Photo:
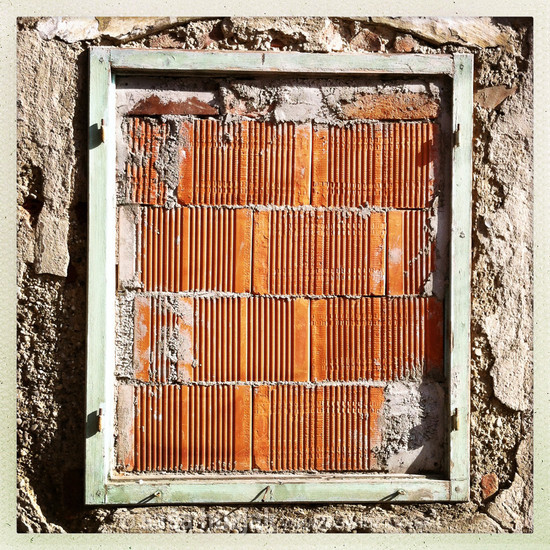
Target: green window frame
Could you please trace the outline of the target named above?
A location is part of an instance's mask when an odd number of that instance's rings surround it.
[[[473,56],[469,54],[439,55],[407,54],[337,54],[167,51],[94,47],[89,50],[89,179],[87,377],[87,402],[85,500],[90,505],[121,505],[187,503],[332,502],[395,502],[466,501],[469,497],[469,426],[471,202],[473,107]],[[445,371],[448,388],[447,408],[449,452],[445,476],[374,474],[321,474],[317,476],[251,476],[208,478],[204,476],[151,478],[146,476],[118,478],[112,471],[114,453],[115,263],[116,208],[115,168],[115,98],[116,76],[121,74],[189,75],[298,74],[302,76],[361,75],[447,75],[451,80],[452,90],[451,219],[449,257],[449,277],[445,313]]]

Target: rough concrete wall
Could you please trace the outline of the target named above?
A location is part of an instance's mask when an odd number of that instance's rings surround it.
[[[18,49],[18,338],[18,527],[21,532],[429,532],[528,532],[532,530],[532,125],[532,21],[528,19],[488,19],[365,18],[358,20],[329,18],[99,19],[24,19],[19,22]],[[83,506],[83,483],[85,403],[85,347],[87,72],[87,50],[90,45],[117,45],[134,47],[242,50],[429,52],[471,51],[475,56],[472,300],[472,377],[471,500],[463,504],[198,507],[87,508]]]

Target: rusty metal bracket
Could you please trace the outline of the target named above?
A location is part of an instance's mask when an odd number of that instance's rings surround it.
[[[457,128],[456,129],[453,133],[453,143],[454,147],[459,147],[460,145],[460,124],[457,124]]]
[[[459,409],[455,408],[451,418],[451,427],[453,431],[458,431],[459,429],[459,419],[458,410]]]
[[[103,430],[103,418],[104,416],[103,409],[101,406],[98,410],[97,425],[98,432],[102,432]]]

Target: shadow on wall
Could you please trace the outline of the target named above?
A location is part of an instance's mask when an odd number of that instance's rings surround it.
[[[30,518],[18,517],[18,532],[28,532],[30,523],[34,531],[48,531],[54,523],[67,531],[97,531],[94,516],[84,505],[84,474],[85,444],[84,431],[86,408],[86,306],[87,244],[87,93],[88,51],[83,51],[78,56],[76,66],[78,86],[73,124],[75,157],[74,173],[65,177],[74,177],[74,189],[69,207],[70,219],[68,241],[70,260],[66,278],[37,273],[29,264],[20,285],[19,326],[30,326],[34,337],[35,359],[31,356],[27,366],[18,361],[22,385],[28,388],[28,399],[20,399],[19,414],[23,420],[28,415],[36,418],[36,427],[29,444],[19,436],[18,448],[23,469],[35,494],[36,502],[42,513]],[[40,311],[29,309],[29,302],[43,298]]]

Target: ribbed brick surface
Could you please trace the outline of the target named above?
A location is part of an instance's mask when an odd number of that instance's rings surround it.
[[[160,149],[165,146],[169,132],[167,123],[158,122],[152,119],[137,117],[130,117],[125,121],[129,138],[129,148],[126,166],[129,200],[136,203],[161,205],[165,203],[166,183],[162,181],[157,171],[156,163],[158,159]]]
[[[321,300],[261,298],[199,298],[179,297],[174,307],[166,297],[153,298],[138,296],[135,302],[136,311],[134,337],[135,378],[142,381],[165,382],[175,375],[182,382],[279,381],[293,382],[310,380],[319,381],[395,380],[421,376],[435,369],[442,370],[443,313],[442,304],[435,298],[337,298]]]
[[[434,137],[435,127],[433,123],[373,123],[357,124],[347,127],[337,127],[315,126],[313,134],[313,159],[312,204],[322,206],[359,206],[366,205],[399,208],[425,208],[432,202],[434,191]]]
[[[211,382],[244,381],[307,381],[309,377],[309,302],[304,299],[289,300],[266,298],[178,298],[176,306],[171,305],[167,297],[138,297],[135,301],[136,312],[134,334],[135,378],[142,381],[167,382],[172,372],[180,381]]]
[[[180,181],[178,195],[181,204],[217,205],[230,204],[251,204],[300,205],[309,203],[311,124],[299,125],[292,123],[269,123],[245,121],[225,124],[214,120],[201,120],[184,123],[182,131],[184,145],[180,171]]]
[[[324,386],[315,388],[300,386],[262,386],[254,388],[253,401],[253,467],[263,470],[282,471],[291,470],[346,471],[376,469],[376,461],[372,450],[380,441],[379,415],[383,397],[383,388],[360,386]]]
[[[126,468],[138,471],[211,470],[248,470],[251,464],[251,388],[247,386],[188,386],[162,385],[157,387],[141,386],[134,388],[135,409],[133,430],[134,446],[134,456],[126,458]]]
[[[438,125],[417,114],[401,118],[416,122],[350,122],[347,126],[219,120],[187,117],[170,123],[137,116],[124,119],[128,140],[124,202],[119,211],[119,289],[134,292],[134,379],[119,385],[117,408],[117,456],[120,469],[139,472],[228,471],[377,471],[376,447],[383,442],[384,384],[443,372],[443,303],[427,294],[435,266],[436,223],[431,209],[436,189]],[[399,104],[369,99],[360,109],[402,109],[412,97],[402,97]],[[179,180],[166,185],[159,172]],[[178,143],[178,155],[170,148]],[[179,127],[179,135],[168,134]]]
[[[168,210],[160,208],[142,207],[139,213],[139,219],[136,229],[137,254],[136,261],[136,269],[145,291],[166,291],[175,292],[191,290],[214,290],[236,292],[250,292],[251,240],[252,213],[249,209],[175,208]]]
[[[311,375],[313,381],[330,380],[334,381],[381,380],[388,381],[423,375],[434,369],[442,370],[443,364],[442,344],[443,338],[442,304],[435,298],[417,298],[364,298],[355,300],[340,298],[311,301],[312,364]]]
[[[331,210],[311,211],[285,211],[255,211],[253,232],[254,244],[252,286],[254,293],[302,295],[383,295],[387,293],[391,295],[414,294],[421,292],[424,285],[434,268],[433,244],[428,228],[429,214],[425,211],[409,211],[373,212],[369,215]]]

